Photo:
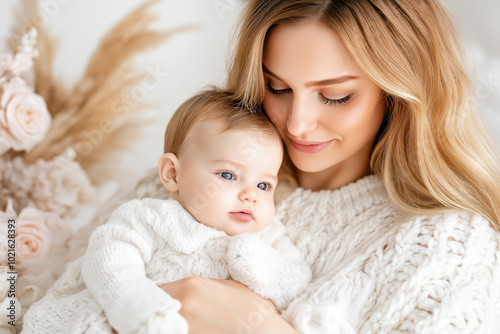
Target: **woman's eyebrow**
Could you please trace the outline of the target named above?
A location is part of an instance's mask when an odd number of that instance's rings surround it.
[[[305,85],[306,87],[323,86],[331,85],[336,84],[342,83],[347,81],[354,80],[358,79],[360,77],[349,75],[345,75],[336,78],[326,79],[324,80],[307,82]]]
[[[331,85],[336,84],[342,83],[347,81],[359,79],[359,77],[351,75],[346,75],[335,78],[325,79],[324,80],[307,82],[305,85],[306,87],[323,86]],[[263,65],[263,72],[272,77],[280,81],[285,82],[285,81],[275,74],[273,73],[265,67]]]
[[[284,81],[283,82],[285,81],[278,76],[269,70],[264,66],[263,67],[263,72],[268,75],[280,81]]]

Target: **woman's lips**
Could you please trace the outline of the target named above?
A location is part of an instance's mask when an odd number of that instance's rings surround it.
[[[251,211],[247,210],[242,210],[244,211],[234,212],[230,212],[229,214],[234,218],[242,222],[249,222],[253,219],[253,215]]]
[[[324,149],[327,146],[332,142],[335,140],[331,140],[326,142],[299,142],[290,138],[288,138],[290,142],[290,143],[294,149],[300,152],[314,154],[312,153],[317,153]]]

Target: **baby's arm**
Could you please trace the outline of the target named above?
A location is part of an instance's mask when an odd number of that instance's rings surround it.
[[[134,200],[119,207],[112,215],[109,222],[97,229],[91,237],[87,252],[84,257],[82,268],[82,276],[85,283],[105,312],[112,327],[121,333],[183,333],[187,333],[187,324],[178,312],[181,306],[179,301],[172,298],[145,275],[145,264],[150,260],[158,242],[155,238],[155,234],[148,222],[163,218],[154,207],[148,207],[146,200]]]
[[[231,238],[228,251],[228,266],[232,278],[244,284],[254,292],[272,301],[278,310],[283,310],[293,298],[297,296],[306,286],[311,279],[311,270],[305,262],[300,252],[291,242],[282,223],[276,218],[267,229],[258,233],[245,233]]]

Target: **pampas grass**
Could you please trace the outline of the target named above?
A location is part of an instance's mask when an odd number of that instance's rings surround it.
[[[38,12],[38,0],[21,0],[21,11],[17,13],[18,21],[18,25],[13,27],[11,33],[12,38],[9,40],[11,49],[14,52],[21,37],[24,33],[32,28],[36,28],[38,33],[36,48],[40,52],[35,61],[33,74],[36,79],[34,83],[34,88],[35,92],[44,98],[51,114],[54,115],[62,109],[63,102],[66,98],[68,93],[64,88],[62,80],[54,77],[54,61],[57,44],[56,40],[48,34],[47,30],[41,26],[35,24],[35,18]]]
[[[61,154],[69,147],[73,148],[77,154],[76,158],[95,184],[99,184],[111,176],[116,168],[117,154],[130,148],[141,136],[141,132],[146,122],[142,112],[151,106],[139,102],[125,111],[120,103],[122,96],[128,94],[148,76],[144,73],[139,73],[132,65],[133,57],[164,41],[173,35],[193,27],[184,27],[164,32],[151,30],[149,25],[157,19],[157,15],[150,12],[151,7],[159,0],[151,0],[138,7],[106,34],[91,58],[82,77],[71,91],[66,91],[59,80],[53,75],[53,64],[55,52],[55,43],[43,27],[37,27],[39,38],[37,46],[40,54],[35,61],[35,92],[43,96],[53,117],[51,127],[45,138],[30,151],[24,154],[24,160],[28,163],[32,163],[39,159],[49,160]],[[23,0],[24,14],[33,17],[38,7],[38,0]]]

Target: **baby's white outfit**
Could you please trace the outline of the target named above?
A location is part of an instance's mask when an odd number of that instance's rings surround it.
[[[178,312],[182,305],[162,290],[159,285],[191,276],[200,276],[218,279],[232,278],[244,284],[253,291],[272,301],[279,310],[284,309],[289,302],[303,290],[311,278],[311,272],[299,250],[291,243],[282,224],[276,216],[268,228],[258,232],[229,236],[224,232],[197,222],[177,201],[146,198],[125,203],[115,210],[108,222],[95,230],[90,239],[86,254],[70,263],[65,272],[43,298],[31,307],[24,317],[23,333],[110,333],[114,327],[119,333],[188,333],[187,323]]]

